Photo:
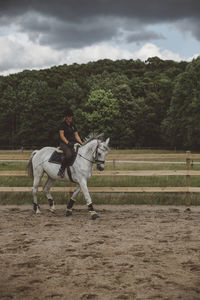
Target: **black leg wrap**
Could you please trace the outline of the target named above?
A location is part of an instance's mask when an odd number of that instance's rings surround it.
[[[88,205],[88,210],[90,211],[94,211],[94,209],[92,203]]]
[[[48,199],[49,203],[49,205],[51,208],[54,204],[54,203],[53,199]]]
[[[73,206],[75,202],[75,200],[71,199],[70,200],[67,206],[67,209],[72,209]]]
[[[33,208],[36,213],[37,209],[38,207],[39,209],[39,205],[35,203],[33,203]]]

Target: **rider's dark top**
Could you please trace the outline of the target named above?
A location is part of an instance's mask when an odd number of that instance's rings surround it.
[[[72,122],[69,126],[66,122],[67,121],[63,121],[60,125],[59,127],[59,131],[62,130],[64,130],[64,135],[66,139],[70,142],[75,143],[76,141],[74,136],[74,132],[78,132],[77,131],[76,125]],[[63,143],[63,142],[60,138],[60,142]]]

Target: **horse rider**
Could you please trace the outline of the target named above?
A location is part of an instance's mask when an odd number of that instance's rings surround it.
[[[64,176],[64,172],[67,165],[71,162],[74,155],[74,143],[78,142],[78,143],[82,145],[82,141],[78,133],[77,128],[74,122],[73,121],[73,111],[69,108],[65,113],[65,117],[63,122],[60,124],[59,129],[60,145],[60,149],[63,150],[65,157],[63,161],[62,162],[61,166],[57,175],[63,178]]]

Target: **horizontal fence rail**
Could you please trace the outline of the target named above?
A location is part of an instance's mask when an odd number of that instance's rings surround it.
[[[190,193],[200,193],[200,187],[190,187],[190,180],[191,176],[200,176],[200,171],[195,170],[191,170],[191,166],[194,162],[193,163],[193,159],[200,159],[200,154],[192,154],[188,151],[184,154],[112,154],[108,155],[107,159],[113,162],[114,171],[105,170],[104,172],[93,171],[94,176],[186,176],[186,186],[182,187],[89,187],[89,191],[92,193],[158,193],[182,193],[182,192],[186,193],[186,205],[189,206],[190,204]],[[144,162],[149,163],[149,161],[144,161],[150,159],[158,160],[165,159],[170,159],[185,160],[183,162],[186,166],[186,170],[141,170],[133,171],[125,170],[121,171],[115,170],[116,162],[120,161],[129,160],[134,160],[138,163],[142,163]],[[0,192],[32,192],[32,187],[0,187]],[[28,159],[29,155],[27,154],[12,154],[8,155],[0,154],[0,160],[4,159],[17,160]],[[0,171],[0,176],[26,176],[28,172],[22,171]],[[70,192],[70,193],[74,191],[74,186],[68,187],[51,187],[52,192]],[[158,163],[171,163],[166,161],[161,162]],[[42,191],[42,187],[39,187],[39,191]],[[178,161],[173,163],[179,163]],[[142,159],[142,162],[139,160]]]
[[[187,176],[185,175],[194,176],[200,176],[200,171],[192,170],[144,170],[128,171],[130,170],[124,171],[108,171],[106,170],[102,172],[95,171],[93,172],[93,176],[137,176],[135,177],[142,176]],[[0,176],[27,176],[27,172],[23,171],[0,171]]]
[[[198,193],[200,192],[200,188],[196,187],[88,187],[89,192],[94,193],[146,193],[144,192],[151,193],[157,193],[155,192],[164,193],[168,192],[173,193],[179,193],[183,192],[188,193],[186,192],[193,193]],[[32,191],[32,187],[0,187],[0,192],[30,192]],[[52,187],[51,190],[53,192],[72,192],[74,191],[74,187]],[[42,192],[42,187],[38,187],[38,191]]]
[[[108,154],[107,157],[107,161],[112,160],[110,161],[117,160],[122,161],[131,160],[136,161],[141,160],[145,161],[146,160],[150,160],[152,159],[153,161],[161,159],[181,159],[185,161],[186,156],[187,155],[183,153],[175,154],[177,153],[173,154]],[[10,153],[12,154],[0,154],[0,160],[28,160],[30,156],[30,153],[22,154],[14,154]],[[199,159],[200,161],[200,154],[191,154],[190,157],[190,159]]]
[[[186,164],[186,162],[184,161],[147,161],[149,160],[144,161],[138,160],[139,161],[131,160],[119,160],[113,159],[115,160],[107,160],[104,162],[108,163],[112,163],[113,165],[117,163],[118,164],[147,164],[151,165],[155,164],[159,165],[157,164]],[[0,159],[0,162],[24,162],[28,163],[28,160],[12,159]],[[200,164],[200,162],[193,162],[193,164]]]

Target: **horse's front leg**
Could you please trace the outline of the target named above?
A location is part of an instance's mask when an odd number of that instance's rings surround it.
[[[71,216],[72,214],[72,209],[78,195],[80,191],[80,187],[81,186],[77,185],[72,195],[68,204],[67,203],[66,216]]]
[[[80,186],[85,198],[86,202],[88,206],[88,210],[90,214],[92,219],[94,220],[98,218],[99,218],[99,216],[95,210],[94,209],[92,204],[92,200],[89,193],[86,180],[83,180],[80,182]]]

